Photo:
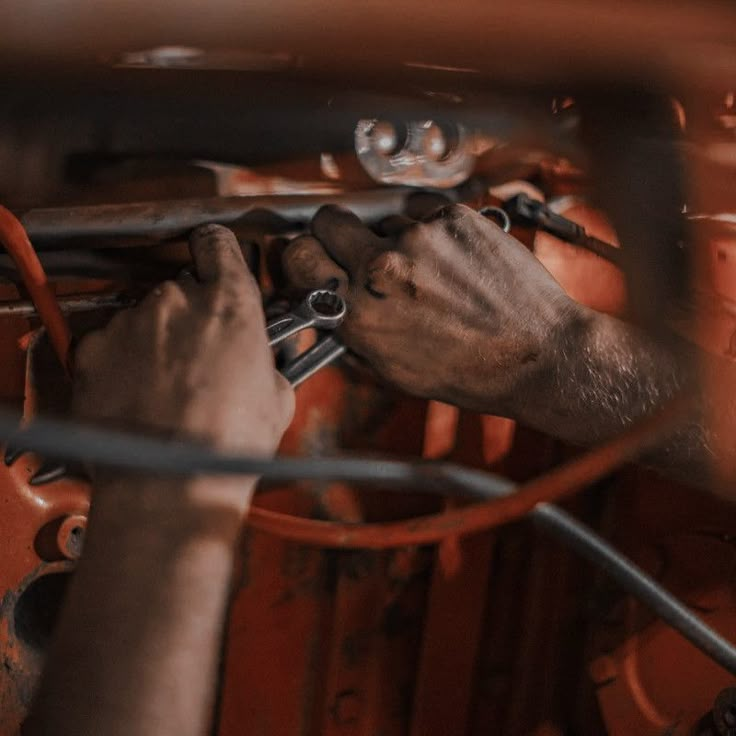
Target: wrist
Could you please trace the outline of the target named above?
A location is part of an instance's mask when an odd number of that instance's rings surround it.
[[[579,393],[585,390],[585,371],[592,351],[596,350],[597,336],[601,329],[601,321],[607,317],[571,300],[569,304],[564,305],[560,319],[551,326],[544,340],[540,358],[521,380],[511,399],[510,416],[523,423],[547,431],[547,427],[560,421],[573,407],[568,403],[570,390]]]
[[[103,528],[104,535],[127,538],[133,535],[168,544],[204,537],[217,537],[229,544],[237,539],[258,478],[250,476],[215,477],[167,477],[133,473],[114,473],[105,470],[99,474],[94,483],[91,531],[97,526]]]

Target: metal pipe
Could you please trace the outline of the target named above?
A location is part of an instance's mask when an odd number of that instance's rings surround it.
[[[121,294],[115,293],[109,294],[93,294],[81,296],[61,296],[57,298],[61,311],[66,314],[93,311],[108,308],[123,308],[133,304],[133,300]],[[37,317],[38,313],[33,303],[28,300],[18,300],[10,302],[0,302],[0,317],[17,317],[28,318]]]
[[[185,235],[197,226],[214,222],[225,225],[233,225],[247,218],[269,213],[294,223],[303,224],[308,223],[320,207],[326,204],[336,204],[350,209],[362,219],[373,221],[403,212],[407,195],[411,190],[404,188],[386,188],[333,195],[301,195],[207,198],[55,208],[33,209],[22,215],[21,220],[32,242],[37,246],[71,239],[136,237],[155,236],[161,239]]]

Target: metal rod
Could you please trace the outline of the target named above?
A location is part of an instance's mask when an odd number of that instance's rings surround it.
[[[57,297],[61,311],[66,314],[73,313],[94,311],[99,309],[112,308],[123,308],[133,305],[133,300],[123,295],[115,293],[113,294],[94,294],[82,296],[63,296]],[[18,300],[11,302],[0,302],[0,317],[17,317],[30,318],[39,316],[32,301],[24,300]]]
[[[392,214],[403,212],[408,189],[403,188],[387,188],[333,195],[303,195],[208,198],[40,209],[29,210],[20,219],[34,245],[82,238],[111,238],[145,236],[172,237],[184,235],[197,226],[214,222],[230,226],[251,214],[267,212],[297,223],[307,223],[322,205],[334,204],[348,208],[364,220],[375,221]]]

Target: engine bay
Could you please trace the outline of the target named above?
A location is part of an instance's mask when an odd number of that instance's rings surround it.
[[[283,267],[282,254],[327,204],[352,210],[376,236],[390,238],[405,221],[426,221],[443,208],[464,204],[517,237],[576,302],[659,334],[669,330],[726,362],[736,358],[736,97],[713,67],[684,80],[677,62],[653,80],[609,73],[618,57],[601,45],[599,62],[582,74],[533,75],[513,68],[494,84],[482,67],[410,61],[390,76],[348,47],[334,51],[344,70],[292,53],[191,45],[133,46],[125,39],[124,50],[78,65],[71,50],[61,66],[6,67],[0,111],[0,383],[3,411],[29,434],[6,437],[0,473],[0,528],[5,554],[0,570],[0,734],[16,734],[28,712],[68,582],[81,555],[92,494],[85,461],[99,459],[67,425],[70,409],[74,349],[83,336],[142,300],[162,281],[177,279],[191,264],[187,241],[192,229],[213,223],[232,229],[262,293],[265,318],[279,321],[305,299]],[[736,733],[734,564],[734,504],[631,463],[670,420],[663,414],[611,441],[583,449],[519,422],[413,396],[389,384],[343,346],[298,381],[294,419],[256,493],[239,548],[218,689],[217,734],[309,734],[573,736],[577,734],[710,735]],[[333,333],[332,327],[279,338],[274,360],[282,373]],[[218,460],[185,447],[177,455],[160,439],[139,452],[198,473]],[[40,29],[28,43],[30,56],[45,47]],[[26,58],[17,43],[8,60]]]

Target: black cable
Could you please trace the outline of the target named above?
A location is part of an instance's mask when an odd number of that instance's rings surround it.
[[[40,418],[24,429],[17,431],[17,417],[0,410],[0,437],[11,438],[15,446],[50,457],[123,469],[165,474],[257,475],[277,480],[336,479],[377,483],[395,487],[415,486],[433,494],[465,496],[488,499],[501,497],[514,491],[515,485],[508,480],[482,471],[446,463],[411,462],[363,458],[261,458],[218,454],[201,445],[179,441],[169,441],[83,426],[76,423]],[[540,504],[529,513],[533,521],[560,541],[611,575],[624,590],[646,605],[700,650],[732,674],[736,676],[736,649],[643,571],[596,534],[565,512],[549,504]]]

